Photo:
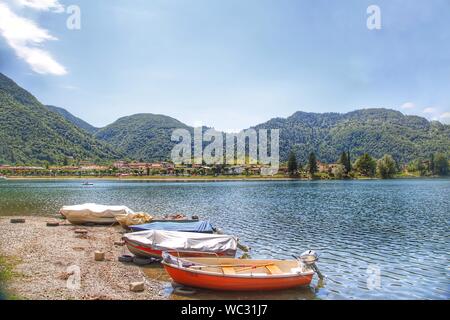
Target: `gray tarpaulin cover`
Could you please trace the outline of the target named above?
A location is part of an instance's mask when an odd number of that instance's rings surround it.
[[[171,231],[153,230],[148,231],[144,231],[129,233],[124,235],[124,238],[138,243],[143,246],[151,247],[151,248],[159,250],[167,250],[171,249],[183,251],[219,252],[229,250],[236,251],[238,240],[235,236],[225,235],[195,233]]]
[[[66,217],[70,222],[75,224],[91,222],[93,223],[112,224],[116,222],[115,215],[120,214],[125,214],[132,213],[132,210],[125,206],[109,206],[90,203],[85,204],[69,206],[64,206],[60,209],[60,213]]]
[[[63,206],[59,211],[64,215],[70,214],[85,215],[91,215],[109,217],[114,217],[115,214],[125,214],[132,213],[132,210],[125,206],[113,206],[101,205],[93,203],[86,203],[86,204],[67,206]]]
[[[210,222],[208,221],[173,222],[169,221],[162,222],[154,222],[145,224],[137,225],[133,225],[129,228],[134,231],[155,230],[175,231],[184,232],[212,233],[215,232]]]

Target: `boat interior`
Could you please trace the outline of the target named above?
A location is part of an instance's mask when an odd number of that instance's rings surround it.
[[[189,258],[177,258],[181,263],[182,267],[195,271],[206,272],[225,275],[277,275],[296,274],[311,271],[296,260],[252,260],[229,258],[219,258],[211,257]]]

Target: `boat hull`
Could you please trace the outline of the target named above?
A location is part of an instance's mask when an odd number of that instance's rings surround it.
[[[162,250],[158,250],[147,246],[143,246],[139,244],[125,239],[125,243],[129,251],[133,254],[140,257],[148,257],[161,259],[163,252]],[[236,252],[237,251],[231,250],[227,250],[229,251],[213,253],[209,252],[192,252],[186,253],[174,251],[169,251],[169,253],[173,255],[182,257],[186,256],[193,257],[210,257],[216,255],[222,257],[234,257]]]
[[[254,277],[250,276],[246,277],[240,276],[214,275],[194,272],[172,266],[173,265],[163,264],[166,270],[174,282],[185,286],[201,288],[224,291],[268,291],[288,289],[308,285],[311,283],[314,273],[297,275],[286,275],[274,277]]]
[[[65,218],[71,223],[75,225],[91,224],[102,225],[113,225],[117,223],[116,219],[113,216],[112,218],[108,217],[78,217],[66,215]]]

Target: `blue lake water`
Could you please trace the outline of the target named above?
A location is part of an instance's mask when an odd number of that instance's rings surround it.
[[[0,181],[0,215],[54,215],[62,205],[90,202],[114,205],[125,205],[136,211],[145,211],[155,215],[175,213],[195,214],[221,228],[227,233],[238,235],[242,242],[252,248],[251,256],[255,258],[290,258],[310,248],[320,252],[319,268],[327,276],[324,283],[319,283],[316,278],[309,288],[303,288],[270,294],[264,298],[323,299],[450,299],[449,236],[450,198],[450,179],[407,179],[401,180],[318,181],[258,182],[192,182],[188,183],[168,182],[94,181],[94,186],[82,186],[80,181]],[[237,297],[256,298],[245,294]]]

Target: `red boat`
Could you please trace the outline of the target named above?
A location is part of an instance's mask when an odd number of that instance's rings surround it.
[[[291,260],[258,260],[248,259],[248,260],[229,258],[181,258],[168,254],[164,254],[162,263],[174,282],[185,286],[228,291],[259,291],[278,290],[292,288],[309,285],[315,272],[314,266],[304,263],[301,259]]]

